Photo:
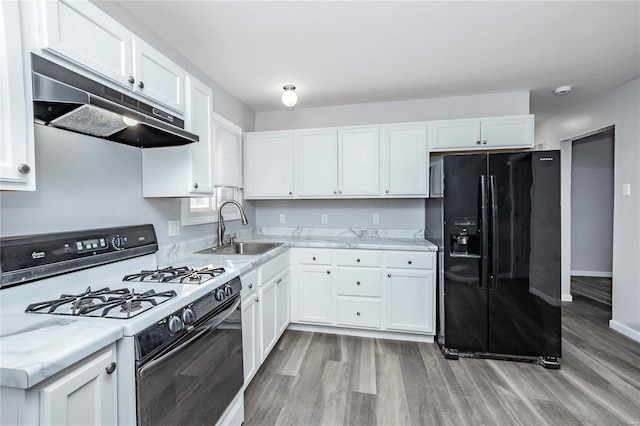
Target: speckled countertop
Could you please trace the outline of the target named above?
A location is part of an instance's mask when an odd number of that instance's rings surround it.
[[[95,321],[78,318],[3,312],[0,318],[0,385],[26,389],[35,385],[121,338],[123,334],[122,326],[110,321]],[[239,241],[251,241],[278,242],[283,244],[261,255],[250,256],[193,254],[198,250],[215,245],[215,241],[211,238],[162,247],[157,254],[157,266],[177,265],[199,266],[209,264],[226,267],[229,274],[241,274],[275,257],[288,251],[290,247],[342,248],[390,250],[436,251],[438,246],[423,238],[424,230],[334,229],[310,228],[247,228],[235,233]]]

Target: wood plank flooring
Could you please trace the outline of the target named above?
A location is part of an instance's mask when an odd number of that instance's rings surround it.
[[[571,294],[574,296],[582,296],[604,304],[611,308],[612,302],[612,278],[591,277],[573,276],[571,278]]]
[[[293,331],[286,331],[245,392],[245,425],[453,425],[640,425],[640,344],[608,328],[609,311],[603,305],[580,298],[563,305],[563,353],[561,370],[547,370],[535,364],[475,359],[445,360],[435,344],[417,343]]]

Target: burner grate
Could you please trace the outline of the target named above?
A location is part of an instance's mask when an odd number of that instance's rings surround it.
[[[170,267],[153,270],[143,270],[139,273],[127,275],[123,278],[123,281],[156,282],[161,283],[201,284],[225,272],[225,269],[221,267],[215,268],[209,266],[198,269],[187,267]]]

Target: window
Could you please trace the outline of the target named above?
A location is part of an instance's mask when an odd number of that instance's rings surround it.
[[[218,214],[217,208],[223,201],[231,199],[242,203],[242,189],[243,185],[242,172],[242,129],[238,126],[213,112],[212,116],[214,125],[213,130],[215,144],[214,171],[214,183],[215,187],[213,196],[204,198],[188,198],[182,200],[181,211],[181,224],[185,226],[216,222]],[[234,206],[226,206],[223,211],[224,221],[240,219],[239,210]]]
[[[181,207],[181,225],[186,226],[217,222],[218,213],[217,208],[223,201],[231,199],[242,203],[242,190],[238,188],[224,187],[215,188],[214,196],[209,198],[193,198],[183,199]],[[240,215],[236,206],[224,206],[223,215],[225,221],[240,219]]]

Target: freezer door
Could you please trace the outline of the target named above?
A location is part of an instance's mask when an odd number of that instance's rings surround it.
[[[491,215],[492,237],[490,245],[492,268],[489,285],[489,352],[502,354],[532,356],[560,356],[561,317],[560,284],[560,158],[559,151],[539,151],[532,152],[489,154],[489,188],[490,204],[494,206]]]
[[[486,266],[483,267],[483,256],[487,256],[483,249],[483,239],[487,234],[482,230],[487,226],[482,220],[483,205],[486,212],[487,190],[482,190],[482,184],[486,183],[487,155],[483,154],[457,155],[445,156],[443,160],[444,184],[444,198],[443,202],[444,220],[444,284],[441,288],[444,292],[444,347],[462,352],[488,352],[488,342],[487,311],[488,307],[487,282],[481,277],[486,276]]]

